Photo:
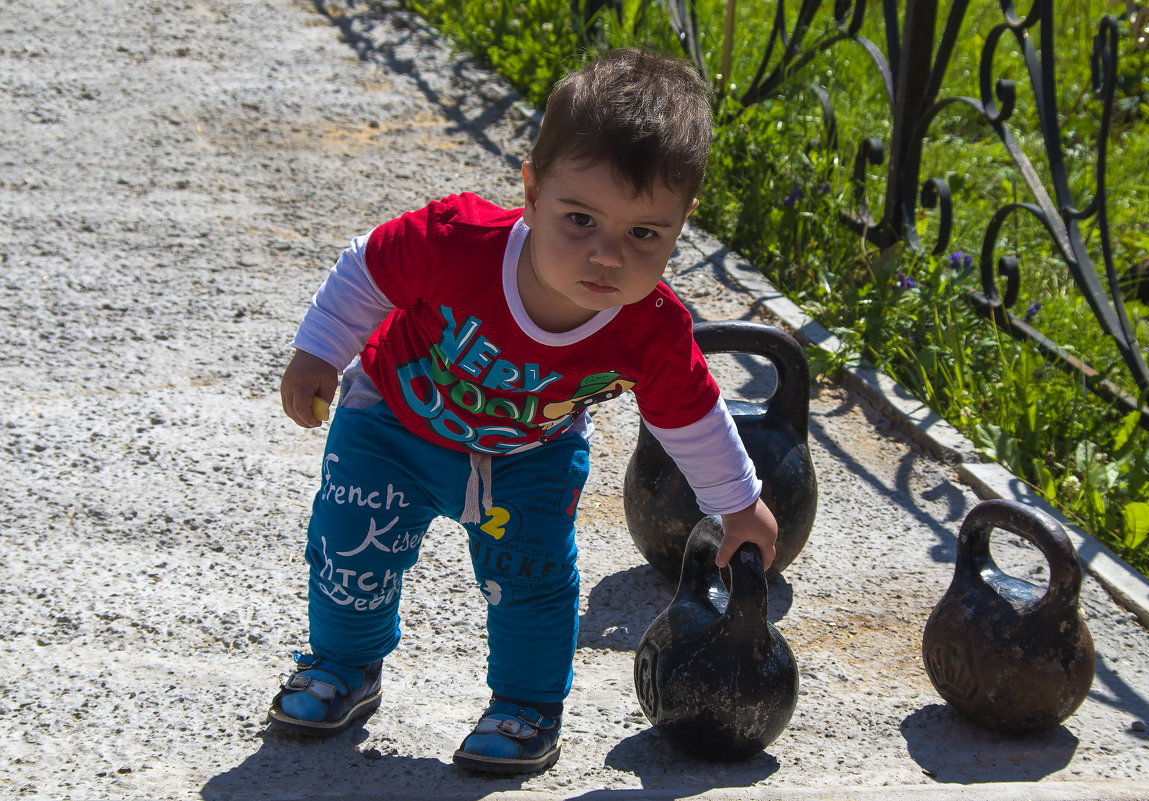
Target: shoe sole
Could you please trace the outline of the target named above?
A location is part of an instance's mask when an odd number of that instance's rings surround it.
[[[503,759],[484,757],[466,753],[461,750],[455,752],[453,756],[453,763],[462,768],[476,772],[502,774],[507,775],[533,773],[544,771],[551,767],[558,761],[561,751],[561,741],[549,752],[537,758],[529,760],[519,759]]]
[[[381,702],[381,691],[373,696],[362,700],[348,711],[344,717],[336,721],[325,721],[313,722],[290,717],[273,706],[268,713],[268,721],[278,727],[296,733],[319,737],[329,737],[343,732],[359,719],[367,716],[377,710]]]

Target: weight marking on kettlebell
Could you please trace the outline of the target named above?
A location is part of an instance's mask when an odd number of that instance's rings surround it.
[[[927,656],[929,671],[940,691],[944,691],[960,701],[967,701],[973,698],[979,693],[981,685],[974,661],[971,656],[968,642],[955,637],[936,642]]]
[[[636,656],[635,671],[636,692],[640,702],[646,713],[653,718],[657,718],[661,714],[657,681],[657,649],[648,642]]]

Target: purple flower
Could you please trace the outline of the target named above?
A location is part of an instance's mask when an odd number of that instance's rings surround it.
[[[916,287],[916,283],[913,278],[900,271],[897,277],[897,285],[899,289],[904,290],[912,289]]]
[[[824,195],[829,193],[831,187],[829,183],[825,183],[819,187],[819,193]]]
[[[1024,319],[1027,323],[1032,322],[1042,307],[1042,303],[1038,301],[1033,301],[1027,309]]]
[[[950,254],[949,267],[954,270],[965,269],[969,268],[972,262],[972,256],[959,251]]]
[[[798,184],[794,184],[791,192],[787,198],[783,202],[783,206],[790,208],[794,206],[797,200],[802,197],[802,193],[801,188]]]

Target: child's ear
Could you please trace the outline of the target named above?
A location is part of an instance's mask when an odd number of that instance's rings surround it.
[[[532,162],[524,161],[521,170],[524,186],[524,221],[530,228],[533,217],[539,194],[538,172]]]

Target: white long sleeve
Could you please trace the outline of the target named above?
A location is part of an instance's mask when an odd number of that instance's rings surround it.
[[[371,335],[394,306],[378,288],[366,267],[364,253],[368,237],[364,235],[354,239],[349,247],[343,252],[314,296],[292,342],[292,346],[323,359],[342,371],[362,349]]]
[[[739,511],[751,505],[761,492],[762,486],[723,399],[719,398],[714,407],[698,421],[685,427],[669,429],[659,428],[646,423],[647,427],[675,462],[696,494],[701,511],[706,514],[726,514]]]

